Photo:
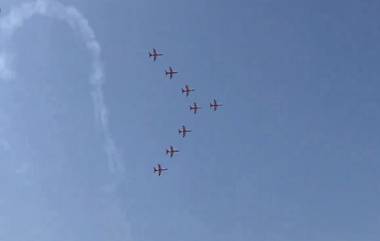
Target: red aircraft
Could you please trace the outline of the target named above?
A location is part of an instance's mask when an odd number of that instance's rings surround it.
[[[154,167],[154,173],[158,172],[156,173],[158,174],[156,175],[161,176],[161,173],[162,175],[163,171],[167,171],[169,169],[165,168],[162,168],[160,164],[157,164],[157,167]]]
[[[166,150],[166,154],[170,156],[171,157],[173,157],[174,153],[180,152],[178,151],[180,150],[175,150],[173,146],[170,146],[170,148]]]
[[[165,70],[165,74],[166,76],[169,75],[169,78],[172,79],[173,75],[179,73],[175,71],[174,71],[172,67],[169,67],[169,71]]]
[[[213,103],[210,103],[210,108],[214,110],[215,112],[218,108],[219,107],[224,106],[222,104],[218,104],[216,100],[214,98]]]
[[[154,47],[151,54],[151,52],[149,52],[149,56],[150,58],[153,57],[153,61],[157,61],[156,60],[158,57],[164,55],[160,53],[158,53],[158,52]]]
[[[191,130],[187,129],[185,129],[187,128],[183,125],[181,129],[178,129],[179,134],[182,134],[183,139],[185,137],[187,133],[191,132]]]
[[[194,102],[192,107],[191,105],[190,107],[190,111],[193,111],[194,114],[196,114],[199,108],[200,109],[202,108],[200,107],[195,103],[197,102]]]
[[[189,96],[189,93],[193,91],[195,91],[195,89],[192,89],[187,85],[186,84],[184,88],[182,88],[182,94],[184,94],[185,92],[186,96]]]

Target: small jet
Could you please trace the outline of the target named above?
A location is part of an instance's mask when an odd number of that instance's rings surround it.
[[[179,73],[175,71],[174,71],[172,67],[169,67],[169,71],[165,70],[165,74],[166,76],[169,75],[169,78],[172,79],[173,75]]]
[[[183,139],[185,137],[187,133],[191,132],[191,130],[187,129],[185,129],[187,128],[183,125],[181,129],[178,129],[179,134],[182,134]]]
[[[178,151],[180,150],[175,150],[173,146],[170,146],[170,148],[166,150],[166,154],[170,156],[171,157],[173,157],[174,153],[180,152]]]
[[[158,53],[158,52],[154,47],[151,54],[151,52],[149,52],[149,56],[150,58],[153,57],[153,61],[157,61],[156,60],[158,57],[164,55],[160,53]]]
[[[159,175],[160,177],[163,172],[169,170],[167,168],[163,168],[160,164],[157,164],[157,167],[154,167],[154,173],[157,173],[158,177]]]
[[[195,103],[197,102],[194,102],[192,107],[191,105],[190,107],[190,111],[193,111],[194,114],[196,114],[199,108],[200,109],[202,108],[200,107]]]
[[[216,100],[214,98],[213,103],[210,103],[210,108],[214,110],[215,111],[219,108],[217,107],[222,107],[223,105],[222,104],[218,104]]]
[[[184,94],[187,96],[189,96],[189,93],[195,91],[195,89],[192,89],[187,85],[186,84],[184,88],[182,88],[182,94],[186,93]]]

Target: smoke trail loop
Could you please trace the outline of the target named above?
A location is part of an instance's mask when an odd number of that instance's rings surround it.
[[[6,49],[6,45],[11,39],[15,31],[21,27],[29,19],[35,15],[40,15],[57,19],[66,22],[74,31],[78,33],[92,56],[92,72],[90,76],[89,82],[92,87],[91,95],[93,99],[94,109],[96,117],[100,124],[102,133],[105,140],[104,144],[108,162],[109,170],[114,173],[123,171],[124,169],[120,161],[119,154],[109,129],[109,117],[107,107],[104,100],[103,85],[105,82],[103,65],[101,59],[101,47],[96,38],[94,31],[90,26],[87,19],[75,8],[71,6],[66,6],[59,2],[54,0],[35,0],[37,1],[22,4],[21,6],[14,8],[6,15],[0,18],[0,44],[1,48],[0,55],[0,79],[8,80],[14,78],[15,74],[12,70],[12,54],[8,53]]]

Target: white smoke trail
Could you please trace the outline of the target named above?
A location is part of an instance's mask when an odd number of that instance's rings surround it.
[[[92,56],[92,73],[90,77],[90,83],[92,87],[92,96],[95,110],[96,118],[100,122],[102,133],[105,139],[105,149],[107,156],[109,169],[113,172],[118,171],[123,171],[123,167],[120,161],[119,155],[113,139],[110,133],[108,122],[108,114],[106,105],[104,99],[103,89],[104,79],[104,71],[100,56],[101,54],[101,48],[96,38],[93,30],[90,26],[86,18],[75,8],[71,6],[66,6],[59,2],[54,0],[35,0],[37,1],[22,4],[18,7],[14,8],[6,15],[1,17],[0,22],[0,45],[2,49],[0,53],[0,78],[5,79],[11,79],[16,74],[12,71],[11,64],[11,54],[7,53],[6,49],[6,45],[11,39],[15,31],[21,27],[29,19],[35,15],[41,15],[57,19],[68,23],[73,30],[79,33],[82,39]]]

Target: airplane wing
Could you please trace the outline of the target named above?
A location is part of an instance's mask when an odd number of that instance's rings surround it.
[[[156,55],[157,53],[156,49],[154,47],[153,49],[153,54]]]
[[[156,61],[157,55],[153,55],[153,60]]]

